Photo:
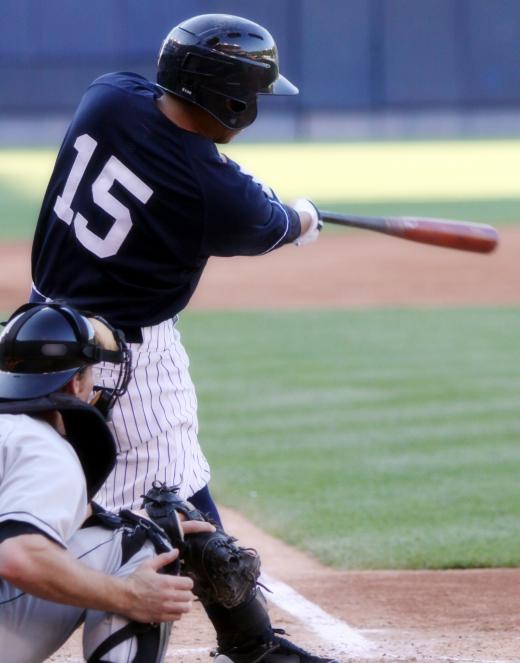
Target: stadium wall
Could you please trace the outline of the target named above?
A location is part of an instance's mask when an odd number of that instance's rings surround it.
[[[520,3],[516,0],[244,0],[151,0],[1,0],[0,5],[0,115],[22,117],[51,115],[67,117],[90,81],[106,71],[132,70],[153,78],[158,48],[167,31],[179,21],[197,13],[221,12],[241,14],[268,26],[278,42],[283,72],[302,89],[299,97],[270,99],[267,127],[273,118],[282,121],[279,131],[296,136],[311,136],[325,127],[361,127],[370,132],[370,126],[397,127],[412,114],[426,118],[427,123],[440,117],[440,126],[454,131],[466,125],[460,119],[473,112],[473,126],[483,114],[505,119],[506,133],[517,130],[516,110],[520,103],[520,68],[518,64],[518,45],[520,41]]]

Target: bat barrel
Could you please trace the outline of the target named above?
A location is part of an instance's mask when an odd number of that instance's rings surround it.
[[[494,250],[498,243],[498,232],[490,225],[451,220],[420,217],[381,217],[363,216],[330,212],[320,212],[324,222],[375,231],[412,241],[473,252],[488,253]]]
[[[440,219],[418,218],[403,217],[401,228],[395,234],[406,239],[454,249],[483,253],[493,252],[498,243],[498,232],[490,225]]]

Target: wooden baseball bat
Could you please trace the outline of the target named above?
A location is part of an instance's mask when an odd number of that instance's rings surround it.
[[[417,242],[466,251],[485,253],[493,252],[498,243],[498,234],[495,228],[490,225],[452,220],[420,217],[382,217],[362,216],[345,213],[338,213],[319,210],[321,217],[324,222],[345,226],[371,230]]]

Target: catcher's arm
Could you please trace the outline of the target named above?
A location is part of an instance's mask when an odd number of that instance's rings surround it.
[[[115,577],[87,567],[66,550],[42,534],[21,534],[4,540],[0,545],[0,577],[23,591],[43,599],[68,605],[124,615],[131,619],[146,622],[157,622],[177,620],[190,608],[192,599],[190,579],[163,575],[158,573],[161,568],[174,560],[178,553],[174,551],[157,556],[141,564],[134,573],[126,579]]]

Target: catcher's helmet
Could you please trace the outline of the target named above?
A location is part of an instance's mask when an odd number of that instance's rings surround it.
[[[117,350],[107,350],[98,343],[93,325],[86,317],[67,305],[55,303],[26,304],[13,313],[0,337],[0,400],[13,400],[39,398],[60,390],[82,368],[103,361],[121,364],[120,376],[116,386],[105,399],[106,408],[112,405],[115,398],[125,392],[130,375],[130,354],[122,335],[102,321],[113,333]]]
[[[203,108],[229,129],[238,130],[249,126],[257,117],[257,94],[286,95],[298,95],[298,88],[280,75],[277,49],[274,39],[266,29],[250,20],[226,14],[207,14],[190,18],[172,29],[164,41],[158,59],[157,83],[160,87]]]

